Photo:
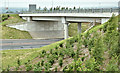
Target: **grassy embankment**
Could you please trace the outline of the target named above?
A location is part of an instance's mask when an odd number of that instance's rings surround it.
[[[2,14],[4,15],[3,19],[4,21],[0,23],[0,26],[2,26],[2,31],[1,30],[0,32],[2,32],[2,40],[3,39],[32,39],[31,35],[27,32],[25,31],[21,31],[14,28],[7,27],[6,25],[11,24],[20,23],[18,22],[22,22],[26,21],[22,19],[17,15],[19,14],[9,14],[9,16],[7,19],[6,15],[8,14]]]

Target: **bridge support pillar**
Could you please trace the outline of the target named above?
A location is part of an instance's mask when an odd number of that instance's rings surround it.
[[[32,18],[31,17],[27,17],[27,22],[33,21],[32,20]]]
[[[78,33],[81,33],[81,23],[82,22],[78,23]]]
[[[64,39],[67,39],[68,37],[68,22],[67,22],[65,17],[62,17],[62,22],[64,25]]]
[[[68,37],[68,23],[64,23],[64,39],[67,39]]]

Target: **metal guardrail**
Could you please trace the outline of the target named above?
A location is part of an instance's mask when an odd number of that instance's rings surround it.
[[[41,10],[31,11],[21,12],[22,14],[35,13],[106,13],[119,12],[119,8],[105,8],[107,9],[103,8],[105,9],[101,8],[103,9],[79,9],[69,10],[65,9],[61,10]]]

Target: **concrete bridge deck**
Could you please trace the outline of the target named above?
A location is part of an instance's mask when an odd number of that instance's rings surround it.
[[[95,17],[100,18],[105,17],[105,18],[113,16],[111,15],[114,14],[118,15],[118,12],[111,13],[107,12],[109,13],[42,13],[28,14],[19,14],[19,16],[25,17],[23,16],[27,17],[26,16],[39,17],[39,16],[46,17],[46,16],[51,17]]]

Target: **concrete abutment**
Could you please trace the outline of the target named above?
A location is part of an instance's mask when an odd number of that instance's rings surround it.
[[[28,31],[34,39],[46,39],[59,38],[64,38],[64,28],[61,22],[57,21],[30,21],[28,22],[27,23],[27,29]]]

